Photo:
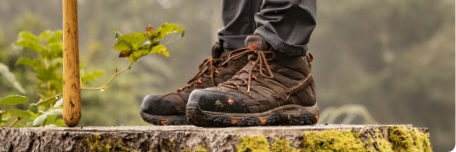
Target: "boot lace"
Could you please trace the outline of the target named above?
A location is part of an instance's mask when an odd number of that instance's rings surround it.
[[[222,64],[223,58],[217,58],[209,57],[204,60],[199,66],[199,69],[196,75],[188,81],[188,84],[183,87],[179,88],[177,91],[181,92],[189,88],[192,88],[194,84],[203,84],[203,79],[206,78],[210,78],[213,86],[217,85],[215,81],[215,74],[219,74],[220,72],[217,68],[221,66],[225,66],[228,61],[236,60],[242,57],[242,55],[237,55],[243,50],[241,49],[237,49],[239,50],[234,50],[229,53],[227,59]]]
[[[204,83],[203,82],[203,78],[210,78],[212,83],[214,86],[216,85],[214,77],[214,74],[218,74],[219,72],[220,71],[216,68],[220,65],[215,64],[223,60],[222,58],[218,58],[208,57],[199,65],[199,69],[196,75],[188,81],[188,84],[178,89],[179,92],[187,89],[188,88],[192,88],[195,83],[200,84]]]
[[[273,78],[274,76],[268,61],[272,60],[271,58],[267,59],[266,54],[271,54],[274,52],[270,51],[263,51],[255,50],[251,48],[244,48],[237,51],[241,52],[236,54],[237,55],[232,56],[232,58],[240,58],[245,55],[249,55],[248,58],[250,66],[249,68],[243,68],[234,76],[229,80],[223,83],[224,85],[233,86],[234,86],[239,90],[241,86],[247,86],[247,92],[250,92],[250,86],[252,78],[256,80],[257,80],[256,76],[252,74],[257,71],[264,77],[267,78]],[[249,75],[247,76],[246,76],[242,73],[246,73]]]

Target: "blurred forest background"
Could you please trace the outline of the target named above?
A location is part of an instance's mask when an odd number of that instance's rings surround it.
[[[347,0],[343,1],[327,0],[318,2],[317,26],[311,38],[308,50],[314,55],[313,70],[316,81],[318,102],[323,113],[329,117],[331,112],[338,111],[338,115],[321,122],[358,124],[365,123],[394,124],[412,124],[417,127],[429,127],[434,151],[449,151],[454,147],[455,137],[455,2],[451,0],[415,0],[411,1],[385,0]],[[168,58],[157,55],[153,55],[142,58],[130,71],[117,78],[107,91],[82,91],[83,113],[80,126],[146,125],[139,116],[139,105],[144,95],[172,91],[184,85],[197,71],[197,67],[205,57],[209,56],[211,47],[216,40],[217,30],[221,25],[221,0],[192,1],[178,0],[79,0],[80,59],[85,65],[84,70],[103,70],[108,73],[90,86],[96,87],[104,84],[116,70],[128,65],[128,60],[117,58],[118,54],[110,48],[115,42],[113,28],[125,33],[143,31],[148,24],[158,27],[165,22],[172,22],[180,25],[186,30],[185,37],[167,45],[172,57]],[[15,65],[16,60],[22,56],[31,56],[30,51],[15,50],[11,43],[15,41],[19,32],[25,30],[38,34],[45,30],[62,30],[62,0],[0,0],[0,62],[7,65],[27,92],[26,95],[34,102],[39,99],[36,93],[35,76],[28,67]],[[20,94],[13,86],[0,75],[0,98],[12,94]]]

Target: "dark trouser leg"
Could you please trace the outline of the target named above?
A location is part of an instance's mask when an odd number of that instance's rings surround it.
[[[247,36],[254,33],[256,28],[256,24],[254,19],[254,15],[259,12],[262,0],[223,0],[222,13],[222,18],[224,26],[218,32],[218,38],[222,45],[226,49],[235,49],[244,47],[244,42]]]
[[[316,24],[315,16],[316,14],[316,0],[264,0],[260,12],[255,15],[255,20],[258,27],[254,33],[263,37],[268,43],[272,45],[275,50],[280,50],[291,56],[300,56],[305,55],[307,48],[307,43],[309,42],[309,38]]]

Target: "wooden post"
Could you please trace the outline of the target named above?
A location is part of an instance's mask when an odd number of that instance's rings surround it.
[[[72,127],[76,126],[78,124],[81,117],[80,83],[79,61],[78,40],[78,29],[77,6],[77,0],[63,0],[63,43],[64,49],[63,60],[63,102],[64,100],[63,109],[63,119],[67,126]]]

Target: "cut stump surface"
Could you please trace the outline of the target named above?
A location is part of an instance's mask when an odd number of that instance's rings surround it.
[[[41,151],[45,152],[52,151],[159,151],[254,151],[312,151],[316,150],[347,151],[359,150],[376,151],[394,150],[431,151],[428,128],[419,128],[408,125],[316,125],[314,126],[285,126],[233,128],[204,128],[192,126],[127,126],[105,127],[84,127],[62,128],[0,128],[0,152]]]

